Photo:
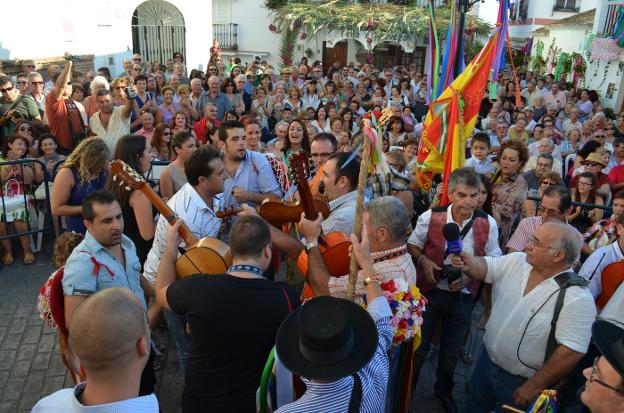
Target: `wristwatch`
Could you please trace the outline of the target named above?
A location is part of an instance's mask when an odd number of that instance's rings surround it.
[[[305,252],[308,253],[309,253],[312,248],[317,247],[318,247],[318,241],[315,240],[315,241],[308,243],[305,246]]]

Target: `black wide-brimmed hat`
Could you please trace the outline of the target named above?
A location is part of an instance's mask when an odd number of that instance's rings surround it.
[[[290,314],[283,322],[277,334],[276,343],[276,352],[281,362],[292,372],[302,377],[317,380],[334,380],[348,376],[360,370],[370,361],[378,345],[378,335],[375,323],[366,310],[352,301],[328,296],[322,296],[310,300]]]
[[[607,321],[601,320],[594,321],[592,328],[592,335],[595,343],[601,353],[619,374],[624,380],[624,330],[616,325]]]

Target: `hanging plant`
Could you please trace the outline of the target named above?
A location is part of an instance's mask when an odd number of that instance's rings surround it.
[[[299,29],[294,29],[286,28],[283,32],[281,37],[280,54],[280,58],[282,67],[292,66],[294,61],[294,51],[298,35],[299,35]]]

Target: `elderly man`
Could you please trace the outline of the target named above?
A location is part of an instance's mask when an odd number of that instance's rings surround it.
[[[210,76],[208,79],[208,90],[203,92],[202,93],[199,99],[199,110],[204,114],[207,103],[213,103],[217,108],[216,120],[223,121],[226,112],[232,109],[232,104],[227,96],[219,90],[220,82],[218,76]]]
[[[190,88],[191,92],[190,99],[194,109],[199,110],[199,100],[202,94],[203,90],[202,79],[198,78],[195,78],[190,81]]]
[[[526,247],[526,253],[514,253],[499,257],[475,257],[465,252],[452,256],[452,263],[474,279],[495,285],[492,297],[493,306],[484,337],[484,348],[469,383],[468,400],[463,412],[469,413],[490,411],[502,403],[526,407],[536,399],[543,389],[553,386],[567,375],[581,359],[587,350],[591,337],[590,327],[596,316],[596,311],[593,298],[587,289],[582,287],[581,280],[571,269],[580,251],[577,234],[566,224],[555,222],[547,222],[534,233]]]
[[[527,84],[526,88],[524,89],[520,92],[521,96],[525,99],[526,105],[531,107],[535,105],[535,98],[540,95],[539,91],[536,90],[536,83],[533,81],[528,81]]]
[[[552,158],[552,162],[549,169],[562,175],[562,163],[560,159],[554,158],[553,153],[556,147],[556,146],[552,140],[548,138],[543,138],[535,143],[538,153],[537,155],[531,155],[524,168],[524,172],[530,171],[536,168],[538,162],[538,158],[543,155],[547,155]]]
[[[601,357],[596,358],[592,367],[584,370],[583,374],[587,380],[580,396],[581,402],[588,408],[591,413],[611,413],[624,411],[624,329],[617,325],[603,320],[597,320],[592,327],[593,340],[602,353]]]
[[[55,412],[103,411],[128,412],[159,412],[158,402],[154,394],[139,396],[139,386],[142,372],[149,360],[150,348],[150,332],[142,303],[133,293],[124,288],[110,288],[94,294],[85,300],[75,312],[68,326],[70,331],[69,344],[73,353],[77,355],[88,379],[72,389],[60,390],[38,402],[31,411],[36,413]]]
[[[202,119],[195,123],[193,129],[198,140],[203,144],[208,143],[212,143],[206,135],[210,130],[213,126],[220,126],[221,122],[216,119],[217,113],[217,106],[212,103],[207,103],[204,110],[204,115]]]
[[[363,255],[359,250],[356,255],[361,266],[356,284],[356,301],[362,303],[365,295],[365,280],[370,279],[382,283],[394,280],[403,280],[409,285],[416,284],[416,269],[407,248],[405,241],[410,222],[407,209],[398,198],[391,196],[382,196],[364,204],[363,216],[362,243],[366,251]],[[313,222],[303,218],[298,226],[307,243],[306,250],[309,255],[309,263],[308,280],[316,296],[325,295],[342,298],[346,297],[348,277],[331,277],[318,250],[318,238],[321,232],[321,217]],[[398,347],[390,351],[390,372],[386,405],[388,411],[395,411],[396,388],[399,366]],[[362,247],[359,243],[355,243],[358,249]]]
[[[537,229],[547,222],[554,221],[564,223],[566,222],[566,216],[572,209],[570,193],[567,189],[561,186],[549,186],[544,191],[541,201],[537,210],[538,216],[532,217],[527,217],[521,220],[516,230],[510,239],[507,244],[507,253],[524,251],[525,247],[533,236]],[[583,239],[580,233],[573,227],[567,224],[577,235],[579,247],[583,244]]]
[[[452,396],[454,384],[453,376],[461,347],[470,324],[470,317],[479,288],[479,283],[451,270],[449,257],[445,253],[446,248],[443,231],[447,224],[455,224],[463,245],[463,250],[479,256],[501,256],[501,251],[497,242],[498,231],[495,219],[477,208],[477,200],[481,183],[478,174],[470,167],[454,170],[449,179],[449,197],[452,202],[449,206],[431,209],[421,215],[408,241],[408,249],[420,269],[418,286],[429,302],[424,317],[422,328],[422,343],[415,356],[414,382],[416,382],[427,355],[436,326],[441,324],[443,337],[440,346],[435,393],[440,401],[445,412],[454,412],[457,408]]]
[[[530,196],[537,196],[539,191],[540,179],[546,173],[553,170],[554,158],[549,153],[542,153],[536,157],[533,163],[533,168],[529,169],[525,168],[526,172],[522,173],[528,187]]]
[[[550,91],[544,94],[544,100],[546,104],[553,103],[557,105],[557,109],[563,108],[566,104],[566,97],[565,93],[559,90],[559,84],[553,82],[550,87]]]
[[[44,91],[44,82],[42,76],[37,72],[30,72],[27,77],[29,90],[29,96],[34,100],[37,105],[39,109],[40,114],[43,118],[43,114],[45,111],[45,101],[46,97]]]
[[[17,88],[12,79],[8,76],[0,76],[0,125],[2,125],[0,130],[5,142],[8,137],[15,134],[17,122],[23,120],[42,120],[35,102],[31,99],[20,95]]]
[[[569,111],[569,117],[563,121],[561,126],[564,133],[567,134],[569,130],[574,129],[582,129],[582,122],[579,120],[580,110],[578,107],[573,106]]]
[[[115,154],[115,149],[118,141],[121,137],[130,133],[130,116],[132,112],[133,104],[134,100],[125,96],[125,102],[124,106],[114,106],[113,104],[111,91],[104,89],[100,89],[96,95],[96,100],[99,110],[90,117],[90,129],[95,135],[105,141],[110,151],[111,155]]]

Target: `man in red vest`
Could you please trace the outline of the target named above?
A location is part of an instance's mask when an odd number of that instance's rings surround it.
[[[443,233],[443,227],[449,223],[457,224],[464,253],[468,251],[477,256],[502,256],[497,240],[498,230],[494,218],[478,209],[478,196],[481,179],[473,168],[461,168],[454,170],[449,179],[449,193],[450,205],[428,210],[419,217],[417,224],[408,241],[408,250],[412,255],[417,265],[418,287],[428,300],[422,328],[422,343],[415,356],[414,380],[415,384],[430,347],[432,336],[437,324],[441,321],[443,328],[441,338],[436,382],[434,386],[435,393],[440,401],[445,412],[456,412],[457,408],[452,396],[452,390],[454,385],[453,376],[460,349],[470,325],[470,317],[479,288],[479,282],[471,280],[468,276],[457,271],[453,271],[446,249],[446,243]]]

